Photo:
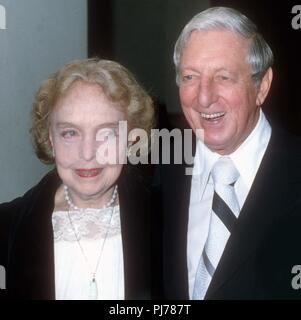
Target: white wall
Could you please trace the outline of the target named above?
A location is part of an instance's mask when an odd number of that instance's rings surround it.
[[[41,82],[51,73],[55,71],[66,63],[76,58],[85,58],[87,54],[87,4],[85,0],[0,0],[0,4],[6,9],[6,30],[0,29],[0,156],[0,202],[7,201],[23,194],[26,190],[39,181],[43,174],[51,168],[42,165],[36,157],[31,146],[29,133],[30,123],[30,112],[34,94]]]

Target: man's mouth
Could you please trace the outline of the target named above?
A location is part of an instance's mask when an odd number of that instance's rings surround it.
[[[222,117],[227,113],[225,112],[218,112],[209,114],[209,113],[200,112],[201,117],[207,120],[211,121],[216,120]]]

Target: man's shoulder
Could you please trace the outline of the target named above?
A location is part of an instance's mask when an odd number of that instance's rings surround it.
[[[279,146],[287,150],[290,149],[293,151],[299,152],[301,151],[300,147],[301,143],[301,137],[277,125],[272,125],[272,130],[271,141],[272,141]]]
[[[271,160],[275,161],[280,160],[279,163],[284,166],[288,165],[294,167],[301,167],[301,137],[298,136],[278,126],[272,126],[272,132],[271,137],[266,150],[266,157],[270,156]]]

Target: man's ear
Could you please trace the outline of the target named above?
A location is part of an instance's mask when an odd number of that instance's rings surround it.
[[[257,106],[261,106],[264,102],[267,96],[270,89],[273,77],[273,72],[271,67],[269,67],[262,79],[260,84],[258,94],[257,92],[256,104]]]

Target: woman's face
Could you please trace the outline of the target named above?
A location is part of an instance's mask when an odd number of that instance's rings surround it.
[[[57,102],[51,115],[50,122],[50,130],[49,135],[55,156],[55,161],[58,173],[64,184],[68,186],[70,193],[75,204],[79,205],[92,204],[101,206],[109,200],[112,188],[121,172],[122,164],[114,164],[100,163],[96,152],[109,141],[114,142],[119,141],[118,132],[118,127],[119,121],[125,120],[124,114],[108,99],[99,85],[85,83],[81,81],[76,81],[66,91]]]

